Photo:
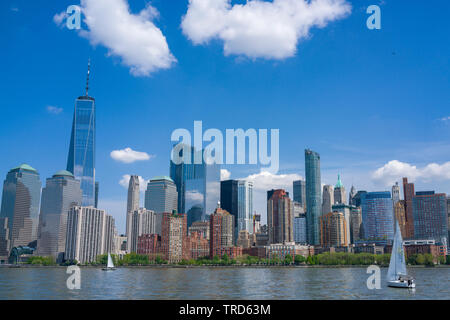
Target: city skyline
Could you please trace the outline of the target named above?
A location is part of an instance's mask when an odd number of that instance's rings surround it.
[[[22,163],[28,163],[40,172],[41,183],[66,166],[74,99],[83,94],[88,56],[92,61],[90,92],[96,97],[97,127],[96,181],[100,182],[99,207],[115,217],[119,231],[124,234],[127,189],[120,184],[125,175],[138,174],[147,180],[155,176],[169,175],[170,133],[177,128],[192,128],[193,120],[203,120],[207,128],[280,128],[280,170],[277,176],[261,174],[257,166],[223,166],[224,174],[235,180],[254,180],[254,209],[266,219],[265,193],[272,188],[284,188],[292,194],[292,180],[305,179],[303,152],[304,148],[311,148],[321,154],[321,184],[334,184],[338,173],[342,173],[342,181],[348,191],[353,184],[357,190],[377,191],[390,190],[394,182],[406,176],[416,183],[416,189],[450,193],[450,178],[444,165],[450,157],[448,142],[450,135],[448,113],[445,103],[449,97],[444,85],[449,63],[440,54],[448,50],[448,44],[440,41],[432,30],[445,22],[444,10],[433,9],[433,25],[421,2],[408,9],[423,23],[411,24],[408,17],[398,14],[405,10],[401,4],[390,3],[383,5],[383,28],[375,33],[364,27],[366,15],[353,0],[353,12],[347,17],[329,24],[323,29],[311,28],[311,38],[300,42],[296,55],[284,60],[258,59],[254,60],[239,56],[224,56],[221,43],[194,47],[179,30],[180,17],[186,13],[186,4],[154,3],[164,20],[156,23],[163,29],[177,62],[171,69],[154,72],[151,77],[137,77],[118,61],[105,56],[107,50],[100,45],[94,48],[75,32],[58,27],[53,21],[54,15],[64,10],[70,2],[52,2],[37,10],[38,4],[21,5],[14,1],[5,1],[3,15],[4,35],[10,46],[1,54],[2,60],[13,62],[4,66],[4,72],[12,76],[0,86],[5,90],[0,132],[5,138],[0,145],[7,151],[0,161],[0,172],[4,175],[12,168]],[[38,62],[31,67],[14,62],[28,59],[30,51]],[[45,35],[44,43],[37,45],[34,41],[36,29]],[[271,113],[274,108],[285,108],[284,115]],[[138,4],[130,4],[133,13],[141,10]],[[330,128],[339,130],[339,134],[330,135]],[[143,161],[126,162],[130,156]],[[427,51],[420,50],[422,45],[431,45]],[[113,151],[121,151],[117,157],[110,156]],[[19,11],[9,10],[14,2]],[[33,29],[37,23],[43,27]],[[21,117],[15,116],[19,109]]]

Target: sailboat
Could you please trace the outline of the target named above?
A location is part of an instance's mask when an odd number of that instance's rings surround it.
[[[390,262],[387,276],[388,282],[388,287],[405,288],[415,288],[415,279],[411,276],[407,275],[405,257],[402,237],[398,221],[396,221],[396,227]]]
[[[107,266],[104,268],[101,269],[105,271],[110,271],[115,270],[115,267],[112,260],[110,253],[108,253],[108,257]]]

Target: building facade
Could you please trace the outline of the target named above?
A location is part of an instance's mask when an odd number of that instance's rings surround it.
[[[335,211],[324,215],[320,217],[321,225],[321,247],[345,247],[349,245],[348,232],[348,227],[347,222],[343,213]]]
[[[390,191],[386,191],[384,192],[370,192],[363,194],[361,198],[362,216],[362,221],[364,233],[363,238],[366,240],[393,240],[394,234],[394,221],[393,204]]]
[[[79,180],[76,180],[72,173],[65,171],[59,171],[46,181],[46,187],[42,189],[41,207],[40,211],[38,232],[37,255],[42,256],[53,256],[57,262],[62,262],[64,258],[65,247],[67,226],[67,217],[70,207],[75,206],[80,206],[82,201],[82,193]]]
[[[138,248],[138,244],[139,236],[146,234],[156,234],[156,228],[157,220],[155,212],[151,210],[148,210],[144,208],[139,209],[134,211],[131,216],[131,231],[129,239],[128,238],[130,251],[136,253]]]
[[[334,193],[334,204],[346,204],[346,193],[344,185],[342,183],[341,178],[339,173],[338,175],[338,180],[336,186],[335,184]]]
[[[282,189],[268,191],[267,212],[267,217],[269,240],[269,244],[276,243],[294,242],[294,237],[293,233],[294,225],[294,219],[293,208],[288,193]]]
[[[186,214],[179,214],[174,212],[172,213],[163,213],[162,224],[161,247],[162,257],[170,263],[177,263],[184,259],[188,257],[188,253],[186,252],[187,236],[187,219]]]
[[[323,189],[322,198],[323,196],[322,203],[322,215],[325,214],[332,212],[332,207],[335,203],[334,198],[334,187],[331,185],[325,185],[324,184]]]
[[[131,242],[131,238],[132,218],[135,211],[139,209],[140,199],[140,187],[139,176],[135,175],[131,175],[130,177],[128,189],[127,200],[126,226],[126,235],[128,239],[127,244],[127,251],[132,253]]]
[[[26,246],[37,239],[38,233],[39,215],[39,211],[41,191],[41,183],[39,173],[33,168],[26,164],[23,164],[18,167],[11,169],[8,173],[4,181],[0,217],[1,219],[0,224],[4,226],[3,231],[0,231],[0,242],[6,250],[0,253],[0,256],[8,256],[12,247],[22,246]]]
[[[217,255],[221,256],[223,251],[222,248],[233,247],[234,241],[234,217],[229,213],[225,210],[217,207],[213,214],[210,215],[210,259]]]
[[[178,193],[176,189],[176,185],[171,178],[164,176],[160,176],[152,179],[148,182],[147,187],[145,194],[145,208],[153,211],[157,213],[172,212],[177,209]]]
[[[396,221],[399,223],[400,231],[401,229],[402,238],[405,239],[407,238],[406,227],[406,218],[405,205],[405,201],[403,200],[398,200],[394,205],[394,213]]]
[[[321,214],[321,185],[320,162],[320,156],[318,153],[311,150],[305,150],[305,165],[306,187],[307,221],[307,227],[308,243],[312,245],[320,245],[320,223],[319,218]]]
[[[293,231],[294,237],[294,242],[297,244],[305,244],[307,243],[306,224],[306,214],[304,214],[294,218],[294,227]]]
[[[413,200],[415,193],[415,188],[413,183],[409,183],[407,178],[403,178],[403,184],[405,213],[405,221],[406,239],[410,239],[414,238],[414,227],[413,206]]]
[[[293,200],[301,205],[306,211],[306,185],[304,180],[298,180],[293,182]]]

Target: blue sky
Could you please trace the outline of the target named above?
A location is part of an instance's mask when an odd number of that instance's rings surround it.
[[[323,28],[312,27],[307,37],[299,37],[295,52],[284,58],[266,56],[278,51],[278,42],[267,49],[264,56],[251,56],[253,42],[241,43],[243,54],[226,52],[223,39],[218,36],[195,43],[196,35],[180,25],[188,9],[188,0],[172,1],[154,0],[150,4],[160,12],[157,18],[149,18],[165,39],[173,59],[168,66],[153,70],[147,74],[136,74],[125,60],[128,53],[116,54],[102,40],[93,45],[93,29],[83,21],[82,29],[91,32],[91,36],[59,26],[53,17],[79,1],[45,1],[7,0],[0,3],[1,66],[0,91],[2,95],[0,114],[0,175],[5,176],[10,168],[25,162],[39,170],[43,181],[57,171],[65,168],[75,98],[84,94],[87,59],[91,57],[92,65],[90,94],[97,99],[97,178],[101,183],[100,205],[116,217],[119,232],[124,230],[126,189],[118,183],[126,174],[137,174],[147,179],[159,175],[168,175],[172,131],[178,128],[193,130],[193,120],[202,120],[205,129],[252,128],[280,129],[280,176],[261,177],[257,166],[226,166],[233,179],[252,176],[259,183],[254,207],[265,216],[264,190],[269,184],[291,190],[291,179],[304,175],[304,150],[307,146],[321,154],[322,182],[334,184],[339,172],[348,191],[353,183],[357,189],[388,190],[391,183],[406,174],[416,182],[416,189],[430,189],[450,194],[450,44],[446,36],[450,30],[447,17],[450,7],[447,1],[346,1],[351,7],[351,13],[328,23]],[[126,148],[153,155],[150,160],[123,163],[111,158],[110,152]],[[382,30],[368,30],[366,8],[372,4],[380,4]],[[137,15],[148,3],[143,0],[129,0],[130,14]],[[231,4],[246,4],[234,0]]]

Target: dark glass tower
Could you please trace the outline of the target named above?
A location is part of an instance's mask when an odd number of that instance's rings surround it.
[[[82,206],[95,206],[95,140],[96,130],[95,99],[88,95],[90,68],[90,61],[88,67],[86,90],[85,96],[81,96],[76,100],[73,121],[69,151],[67,165],[67,171],[71,172],[81,182],[82,196]]]
[[[319,245],[320,241],[319,218],[321,214],[321,185],[320,162],[320,155],[314,151],[306,149],[305,152],[305,165],[306,187],[307,222],[307,235],[308,243],[312,245]]]

